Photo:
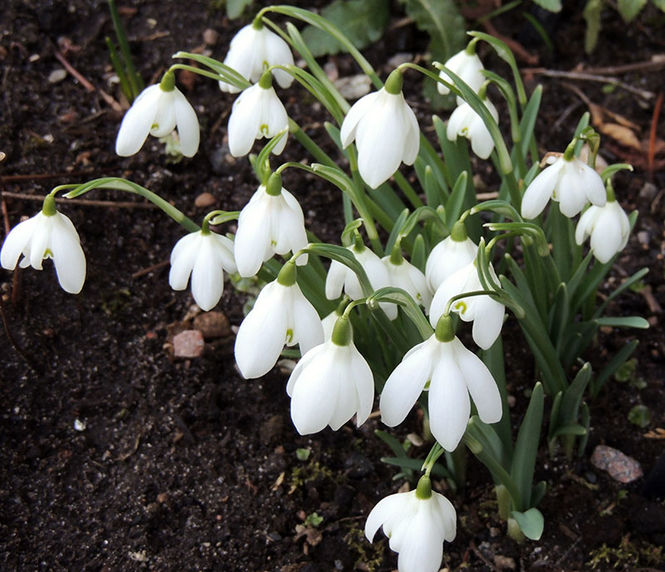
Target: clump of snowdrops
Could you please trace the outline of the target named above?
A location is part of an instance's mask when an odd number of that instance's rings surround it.
[[[239,212],[212,211],[197,224],[154,192],[124,178],[107,178],[57,187],[45,198],[41,212],[15,227],[5,239],[0,256],[3,268],[42,267],[42,260],[52,257],[61,287],[72,294],[82,291],[87,265],[74,224],[56,209],[55,196],[77,197],[98,188],[135,192],[156,204],[187,231],[172,250],[169,283],[174,290],[190,289],[195,302],[206,312],[219,304],[227,274],[261,278],[264,285],[235,337],[235,357],[242,376],[258,379],[274,368],[286,347],[297,347],[300,357],[286,384],[294,427],[302,435],[365,423],[378,402],[383,425],[398,427],[414,407],[421,407],[433,447],[424,461],[407,457],[399,442],[387,432],[378,432],[397,455],[389,460],[417,485],[411,491],[387,495],[368,515],[365,531],[370,542],[381,526],[398,558],[399,571],[438,571],[444,543],[455,538],[456,514],[452,503],[432,487],[434,477],[445,480],[452,492],[463,483],[466,449],[485,465],[496,488],[499,511],[512,538],[539,539],[545,522],[537,506],[545,493],[545,482],[533,483],[534,467],[545,420],[550,451],[561,447],[568,455],[583,450],[590,422],[587,402],[636,347],[631,341],[596,374],[583,359],[600,326],[647,327],[642,317],[605,317],[609,302],[645,274],[645,270],[629,278],[602,300],[595,294],[627,240],[637,214],[627,215],[618,203],[611,176],[630,165],[610,165],[600,172],[595,168],[600,142],[586,115],[571,130],[571,143],[564,149],[540,149],[533,134],[542,94],[539,86],[528,98],[512,54],[502,41],[474,31],[465,50],[430,68],[402,63],[382,82],[370,65],[338,30],[316,14],[290,6],[266,7],[232,39],[224,63],[201,55],[178,52],[174,59],[195,61],[199,67],[176,62],[158,83],[143,90],[124,117],[115,144],[119,156],[136,155],[149,135],[165,140],[170,148],[189,158],[197,153],[201,135],[195,110],[175,84],[175,71],[183,68],[218,82],[221,90],[237,94],[228,122],[228,147],[235,157],[244,157],[267,140],[252,162],[259,184],[249,203]],[[285,169],[305,170],[340,190],[340,213],[346,225],[338,245],[312,241],[297,196],[282,186]],[[313,25],[332,34],[348,51],[376,89],[350,105],[326,76],[291,20]],[[518,324],[533,355],[535,374],[527,411],[513,440],[506,384],[517,364],[505,363],[501,334],[507,320]],[[436,145],[426,137],[402,91],[404,82],[415,81],[419,73],[437,81],[440,93],[454,93],[458,105],[447,120],[432,116]],[[321,103],[331,118],[317,138],[330,137],[338,151],[330,156],[290,118],[279,93],[295,81]],[[474,185],[472,154],[495,167],[496,193],[479,202]],[[476,50],[484,42],[510,66],[509,80],[485,68]],[[307,161],[278,164],[283,149],[300,144]],[[499,113],[491,99],[503,98],[505,136],[499,126]],[[268,17],[275,13],[290,18],[283,30]],[[235,236],[216,230],[237,219]],[[472,343],[462,343],[457,333],[470,328]],[[294,50],[307,65],[294,66]]]

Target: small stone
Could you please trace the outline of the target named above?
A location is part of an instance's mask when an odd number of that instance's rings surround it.
[[[58,83],[64,80],[67,76],[67,71],[64,69],[56,69],[51,72],[48,77],[48,82],[52,84]]]
[[[200,330],[186,330],[173,337],[173,344],[174,356],[177,358],[197,358],[202,355],[204,347],[204,338]]]
[[[650,233],[647,231],[638,231],[637,235],[638,240],[641,245],[649,246],[648,245],[650,241]]]
[[[74,429],[79,432],[85,431],[86,427],[86,426],[85,422],[84,422],[77,418],[77,419],[74,420]]]
[[[339,71],[337,66],[334,61],[329,61],[324,64],[323,69],[327,76],[330,81],[334,82],[338,80],[339,76]]]
[[[355,100],[369,93],[371,85],[371,79],[366,75],[360,74],[352,76],[340,78],[334,82],[334,84],[345,99]]]
[[[195,329],[200,331],[205,339],[210,339],[227,337],[231,335],[230,322],[224,313],[219,311],[211,311],[199,315],[194,318],[193,324]]]
[[[516,568],[516,564],[513,558],[501,555],[494,555],[494,563],[497,570],[513,570]]]
[[[213,29],[209,28],[203,31],[203,39],[205,44],[210,46],[214,46],[217,42],[219,38],[219,33]]]
[[[598,445],[594,450],[591,459],[591,463],[596,467],[607,472],[615,480],[624,484],[632,482],[643,476],[643,471],[638,461],[618,450],[604,445]]]
[[[655,184],[649,182],[645,182],[642,188],[639,193],[640,197],[648,200],[652,200],[656,196],[658,189]]]

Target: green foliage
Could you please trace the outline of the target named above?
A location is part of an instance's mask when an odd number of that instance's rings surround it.
[[[244,11],[252,2],[252,0],[226,0],[226,14],[229,19],[234,19],[238,18],[242,15]]]
[[[321,15],[340,29],[357,48],[361,49],[378,40],[383,34],[390,18],[390,0],[336,0],[321,11]],[[313,55],[317,57],[328,54],[335,54],[343,50],[342,46],[336,39],[326,32],[313,26],[308,26],[303,30],[302,35],[304,41]]]
[[[614,569],[637,569],[638,567],[655,566],[659,566],[664,562],[663,547],[644,542],[630,540],[629,535],[625,535],[622,539],[618,547],[611,547],[604,543],[598,548],[590,552],[589,556],[591,557],[587,564],[593,570],[599,569],[603,570]]]
[[[618,0],[617,7],[620,14],[626,23],[630,23],[634,19],[636,18],[640,11],[644,8],[647,3],[647,0]]]
[[[318,528],[323,521],[325,519],[316,512],[314,512],[306,516],[304,523],[306,526],[310,526],[314,528]]]
[[[639,427],[644,428],[648,426],[651,422],[652,415],[650,409],[644,405],[637,405],[632,408],[628,414],[628,418],[630,422]]]
[[[561,0],[533,0],[534,3],[547,10],[553,12],[560,12],[562,8]]]

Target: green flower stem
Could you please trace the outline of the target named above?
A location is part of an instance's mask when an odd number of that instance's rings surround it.
[[[337,167],[337,164],[320,148],[302,129],[295,121],[289,118],[289,131],[296,139],[319,163],[332,167]]]
[[[186,69],[195,73],[209,77],[212,79],[221,80],[236,85],[239,89],[243,90],[251,86],[251,83],[235,70],[219,61],[210,57],[183,51],[179,51],[171,57],[174,59],[188,59],[199,63],[213,70],[217,75],[213,76],[201,73],[205,70],[191,66],[187,66],[184,64],[176,64],[182,66],[186,66],[176,69]]]
[[[437,442],[435,442],[428,454],[422,466],[421,470],[425,471],[425,476],[429,477],[434,466],[434,465],[438,459],[445,451],[441,445]]]
[[[191,72],[214,80],[219,81],[224,79],[220,74],[212,72],[199,68],[185,64],[173,64],[166,73],[172,72],[176,70],[183,70]]]
[[[265,7],[257,14],[257,17],[262,17],[267,13],[279,13],[304,22],[327,32],[341,44],[346,50],[356,61],[364,73],[369,76],[372,81],[377,88],[382,87],[382,83],[371,65],[360,52],[338,28],[320,16],[310,11],[300,8],[284,5],[278,5]]]
[[[486,295],[491,297],[500,302],[503,303],[502,297],[496,292],[488,290],[476,290],[478,291],[473,291],[459,294],[450,298],[446,305],[444,311],[444,315],[448,315],[453,305],[456,301],[470,297]]]
[[[143,197],[155,205],[190,232],[195,232],[200,230],[199,226],[182,212],[155,193],[131,181],[125,179],[109,177],[96,179],[83,184],[74,186],[74,189],[65,194],[65,198],[74,198],[82,195],[94,189],[101,188],[118,190],[138,195]]]

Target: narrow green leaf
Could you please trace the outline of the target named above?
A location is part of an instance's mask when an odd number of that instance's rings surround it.
[[[592,382],[591,387],[591,393],[594,398],[596,397],[608,379],[625,363],[635,350],[639,343],[639,340],[632,340],[623,346],[614,356],[610,361]]]
[[[523,157],[526,157],[532,138],[534,138],[534,131],[542,97],[543,85],[538,85],[532,94],[527,105],[524,110],[520,124],[521,139],[520,143]],[[532,160],[537,160],[532,157]]]
[[[557,437],[565,435],[570,435],[579,436],[586,435],[587,431],[586,428],[578,424],[571,424],[558,427],[555,431],[553,436]]]
[[[544,518],[541,512],[536,508],[531,508],[524,512],[512,511],[511,515],[517,522],[521,530],[527,538],[534,540],[538,540],[541,538],[544,528]]]
[[[628,317],[611,317],[599,318],[594,321],[599,326],[622,327],[627,327],[641,329],[649,329],[649,322],[644,318],[637,316],[632,316]]]
[[[511,471],[511,476],[520,492],[521,499],[530,499],[534,471],[542,422],[544,399],[543,386],[538,382],[534,387],[526,413],[519,430],[515,446]],[[516,508],[523,510],[529,507],[523,505]]]
[[[601,26],[601,15],[603,4],[603,0],[587,0],[583,13],[583,16],[586,22],[585,41],[585,51],[588,55],[593,52],[597,44]]]
[[[617,7],[620,14],[626,23],[630,23],[634,19],[635,19],[641,10],[643,9],[647,2],[647,0],[618,0]]]
[[[560,12],[562,8],[561,0],[533,0],[534,3],[540,6],[546,10],[553,12]]]
[[[252,3],[252,0],[226,0],[226,13],[228,18],[232,20],[240,17],[244,11],[246,7]]]

